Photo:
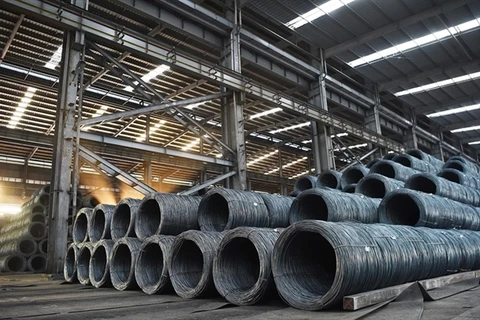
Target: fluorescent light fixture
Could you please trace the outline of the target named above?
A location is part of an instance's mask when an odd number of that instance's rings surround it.
[[[255,114],[254,114],[250,116],[249,117],[250,120],[261,117],[272,114],[279,112],[283,110],[282,108],[275,108],[268,110]]]
[[[51,58],[45,65],[45,67],[52,70],[56,68],[60,62],[62,57],[63,45],[60,45]]]
[[[8,128],[13,129],[18,125],[18,123],[21,119],[26,109],[29,105],[31,102],[34,95],[37,90],[37,89],[32,87],[28,87],[26,92],[25,92],[24,96],[18,104],[10,119],[10,120],[7,126]]]
[[[470,74],[440,81],[425,85],[409,89],[395,93],[395,96],[401,96],[434,90],[439,89],[439,88],[462,83],[475,80],[480,78],[480,72],[476,72]]]
[[[307,174],[310,172],[314,172],[315,170],[313,167],[310,171],[308,170],[302,172],[292,176],[287,179],[294,179]]]
[[[470,142],[467,144],[471,145],[475,145],[480,144],[480,141],[473,141],[475,142]]]
[[[278,150],[276,150],[269,153],[256,158],[255,159],[248,162],[247,163],[247,167],[254,164],[262,161],[278,153]]]
[[[183,147],[182,146],[182,151],[187,151],[191,149],[200,143],[200,138],[198,138],[193,141],[189,143]]]
[[[348,63],[349,66],[353,68],[378,61],[399,54],[408,50],[415,49],[440,41],[447,39],[464,32],[480,27],[480,22],[476,19],[474,19],[461,24],[426,35],[388,48],[354,60]]]
[[[208,101],[204,101],[202,102],[195,103],[185,106],[184,108],[191,110],[194,110],[192,109],[196,108],[201,105],[203,105]]]
[[[307,144],[312,143],[312,140],[303,140],[302,142],[303,144]]]
[[[480,104],[476,104],[474,105],[467,106],[451,109],[447,110],[433,113],[427,115],[427,117],[432,118],[437,117],[450,115],[464,112],[471,111],[475,110],[480,109]]]
[[[305,157],[295,160],[289,163],[282,166],[282,169],[284,169],[299,163],[303,161],[307,160],[308,157],[305,156]],[[276,168],[271,170],[264,174],[267,175],[268,175],[279,171],[280,169],[281,168]]]
[[[310,122],[304,122],[306,123],[302,123],[298,124],[283,128],[274,130],[269,132],[269,133],[273,134],[281,132],[295,129],[307,126],[311,125],[310,124]]]
[[[476,130],[480,130],[480,126],[477,125],[477,126],[466,127],[453,130],[450,131],[453,133],[464,132]]]
[[[150,132],[148,133],[152,134],[159,130],[166,122],[165,120],[161,120],[153,126],[150,127]],[[142,133],[136,140],[138,141],[142,141],[146,140],[146,133]]]
[[[177,185],[188,186],[193,186],[193,182],[189,181],[180,180],[178,179],[166,178],[161,181],[164,183],[173,184]]]
[[[334,151],[343,151],[347,149],[347,148],[349,149],[353,149],[365,147],[369,144],[366,143],[362,143],[364,144],[359,144],[346,147],[336,148],[335,147]]]
[[[290,21],[285,24],[288,27],[292,29],[296,29],[310,22],[330,13],[356,0],[330,0],[319,6],[318,6],[311,10]]]
[[[350,135],[347,133],[337,133],[339,134],[331,135],[331,139],[332,138],[336,137],[334,136],[338,137],[342,137]]]
[[[140,78],[145,82],[148,82],[154,78],[155,78],[166,71],[170,69],[170,67],[162,64],[163,65],[160,65],[156,68],[152,70]],[[133,87],[129,86],[128,86],[124,88],[124,90],[129,92],[133,92]],[[138,83],[136,80],[133,84],[138,85]]]

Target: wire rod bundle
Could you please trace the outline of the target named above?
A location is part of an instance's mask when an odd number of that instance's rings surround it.
[[[175,238],[173,236],[161,235],[154,235],[144,240],[140,248],[140,250],[135,267],[135,274],[136,282],[143,292],[150,294],[162,293],[173,289],[170,280],[168,268],[168,259],[169,261],[171,247]]]
[[[441,160],[437,158],[418,149],[411,149],[406,151],[406,154],[408,154],[414,157],[429,163],[433,166],[437,168],[437,172],[441,170],[444,164],[445,163]]]
[[[43,254],[35,254],[28,258],[27,265],[27,269],[31,271],[38,272],[43,272],[46,270],[47,262],[47,256]]]
[[[90,282],[93,286],[97,288],[105,286],[110,286],[111,282],[109,268],[110,270],[110,260],[111,252],[114,242],[111,240],[104,239],[97,242],[94,247],[91,256],[89,266],[89,274]]]
[[[260,193],[260,197],[261,196],[267,208],[269,216],[269,227],[285,227],[289,225],[289,213],[290,207],[293,201],[292,197],[283,196],[279,195],[271,194]]]
[[[72,233],[72,237],[75,244],[83,243],[89,241],[88,228],[91,223],[93,212],[93,208],[82,208],[77,213],[74,221]]]
[[[201,200],[198,210],[198,223],[202,231],[222,231],[231,229],[240,226],[270,227],[270,221],[268,209],[263,199],[259,193],[227,189],[223,188],[214,188],[207,193]]]
[[[38,252],[43,254],[47,254],[48,250],[48,239],[44,239],[39,242],[38,243]]]
[[[10,242],[5,244],[0,247],[0,255],[8,255],[15,254],[22,255],[26,257],[31,256],[37,252],[38,247],[37,243],[33,238],[29,237],[23,237]]]
[[[77,262],[78,250],[77,246],[73,243],[67,247],[67,250],[65,255],[63,272],[65,281],[72,283],[77,281]]]
[[[326,187],[334,189],[341,189],[341,179],[342,175],[341,173],[334,170],[325,170],[320,173],[317,178],[316,187]]]
[[[378,210],[380,222],[384,223],[414,226],[422,226],[432,228],[439,228],[448,229],[452,228],[474,230],[480,230],[480,209],[432,194],[428,194],[406,189],[400,189],[390,192],[381,202]]]
[[[318,188],[302,192],[293,202],[290,211],[290,223],[292,224],[298,221],[311,219],[315,220],[336,221],[346,221],[351,220],[366,223],[375,223],[379,221],[377,211],[380,200],[366,197],[362,195],[345,193]]]
[[[335,223],[308,220],[296,223],[285,230],[280,236],[275,245],[272,258],[274,278],[279,294],[292,307],[307,310],[320,310],[341,304],[344,296],[422,279],[435,277],[462,270],[479,268],[478,249],[480,245],[480,233],[460,230],[439,230],[377,224]]]
[[[111,235],[112,239],[116,241],[121,238],[126,237],[136,237],[135,230],[135,221],[138,208],[141,202],[141,200],[130,198],[124,198],[118,203],[113,212],[111,224]]]
[[[0,258],[0,271],[3,272],[22,272],[26,270],[27,266],[27,261],[25,257],[21,255],[13,254],[9,255],[8,255],[1,257]]]
[[[404,187],[404,182],[397,180],[375,173],[371,173],[358,182],[356,189],[356,192],[372,198],[383,198],[390,192],[397,189]]]
[[[405,188],[424,192],[440,196],[463,203],[478,207],[480,206],[480,190],[465,186],[460,185],[440,177],[427,173],[417,174],[409,178],[405,184]]]
[[[83,243],[77,252],[77,265],[76,263],[77,271],[77,276],[79,283],[83,285],[87,285],[91,284],[89,274],[89,268],[91,256],[93,251],[93,247],[91,243]]]
[[[342,192],[349,193],[354,193],[356,192],[356,188],[357,184],[356,183],[354,184],[350,184],[346,186],[342,189]]]
[[[317,177],[310,175],[305,175],[300,177],[295,181],[294,188],[295,191],[301,192],[315,187],[317,181]]]
[[[362,165],[356,165],[351,167],[344,171],[341,177],[341,189],[343,190],[346,186],[357,183],[364,177],[368,174],[369,170],[368,168]]]
[[[112,249],[110,261],[110,276],[112,284],[114,288],[121,291],[138,287],[135,278],[135,266],[137,258],[142,242],[136,238],[123,238],[116,241]]]
[[[401,164],[402,165],[419,171],[432,173],[436,173],[440,170],[436,167],[432,165],[428,162],[421,160],[408,154],[398,154],[391,160],[393,161]]]
[[[468,175],[467,175],[455,169],[444,169],[438,173],[438,176],[461,185],[468,186],[473,188],[480,189],[480,178],[479,180],[476,176]]]
[[[226,233],[219,246],[213,265],[213,278],[216,289],[222,296],[230,302],[236,305],[252,305],[258,303],[269,295],[275,288],[271,268],[271,256],[275,243],[283,229],[267,229],[247,227],[240,227]]]
[[[385,176],[391,178],[402,181],[406,181],[409,177],[417,173],[421,173],[418,170],[412,169],[390,160],[381,160],[374,164],[370,169],[370,173],[377,173]]]
[[[384,155],[383,158],[385,160],[393,160],[394,157],[398,155],[398,153],[388,153]]]
[[[140,204],[136,215],[135,230],[137,237],[142,240],[148,237],[156,234],[177,235],[184,231],[192,229],[198,229],[198,217],[197,213],[200,201],[200,197],[175,195],[176,194],[152,193],[144,198]]]
[[[82,207],[89,208],[93,208],[97,206],[100,202],[96,197],[92,195],[88,195],[88,196],[82,198],[80,204],[81,202]]]
[[[379,161],[383,160],[380,158],[375,158],[371,160],[366,164],[366,168],[370,169],[373,165]],[[384,159],[387,160],[389,159]]]
[[[225,233],[190,230],[183,233],[177,236],[174,241],[171,248],[171,254],[169,262],[170,279],[176,294],[183,298],[196,298],[210,295],[216,292],[213,281],[212,270],[213,261],[220,243]]]
[[[40,203],[44,206],[46,207],[49,205],[50,197],[50,185],[46,185],[36,191],[32,196],[32,200],[33,198],[35,203],[36,202]]]
[[[2,234],[0,236],[0,244],[2,244],[26,237],[30,237],[37,241],[39,241],[45,238],[47,234],[47,230],[45,224],[41,222],[33,222],[23,227],[19,228],[13,230],[8,233]]]
[[[457,163],[455,162],[459,162],[463,164],[462,168],[463,170],[457,169],[465,173],[468,173],[473,174],[477,176],[480,176],[480,167],[478,164],[471,162],[464,158],[460,156],[451,156],[445,165],[444,168],[450,168],[447,164],[452,162]]]
[[[45,223],[45,215],[42,213],[37,213],[39,212],[34,213],[32,212],[31,214],[23,215],[15,220],[10,222],[1,229],[2,233],[6,233],[13,232],[17,229],[20,229],[25,227],[34,222],[38,222]]]
[[[98,204],[93,210],[89,225],[87,230],[89,239],[93,243],[97,242],[103,239],[110,239],[111,237],[110,229],[111,219],[115,206],[111,205]]]

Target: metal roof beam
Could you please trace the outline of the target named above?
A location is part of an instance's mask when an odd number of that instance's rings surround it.
[[[453,123],[446,125],[441,126],[441,129],[444,131],[448,131],[462,128],[467,127],[477,126],[480,125],[480,119],[476,119],[472,120],[466,121],[461,121]]]
[[[25,16],[24,14],[20,14],[19,17],[19,18],[13,28],[9,38],[5,44],[5,45],[0,56],[0,63],[3,61],[15,37]]]
[[[431,104],[414,108],[416,114],[427,114],[432,112],[441,111],[448,109],[452,107],[458,107],[462,104],[475,104],[479,103],[480,99],[480,95],[474,95],[467,97],[448,101],[441,103]]]
[[[399,30],[411,25],[428,19],[437,16],[442,13],[447,13],[453,10],[464,6],[468,4],[476,2],[476,0],[451,0],[442,5],[427,9],[419,13],[402,20],[396,21],[383,27],[379,28],[355,38],[326,49],[325,50],[325,57],[327,58],[332,57],[349,50],[361,45],[367,42],[388,34],[394,31]]]

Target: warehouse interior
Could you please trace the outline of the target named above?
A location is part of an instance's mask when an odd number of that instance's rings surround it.
[[[377,222],[444,229],[464,229],[473,249],[480,240],[480,169],[479,160],[480,130],[480,1],[470,0],[8,0],[0,0],[0,229],[0,243],[14,242],[6,230],[18,230],[24,210],[34,213],[39,198],[48,195],[44,208],[46,232],[42,240],[45,270],[26,275],[8,272],[0,278],[0,289],[19,284],[3,301],[0,294],[0,310],[9,309],[4,317],[62,318],[71,311],[69,318],[100,318],[108,316],[105,310],[126,305],[125,313],[114,311],[112,317],[133,319],[142,306],[146,310],[138,319],[153,317],[157,306],[166,318],[308,319],[322,316],[280,294],[268,304],[235,308],[218,297],[193,302],[190,310],[184,300],[175,295],[148,295],[105,288],[88,292],[106,300],[83,315],[79,310],[90,304],[80,291],[89,287],[59,286],[58,274],[64,275],[70,251],[76,256],[84,248],[75,243],[75,225],[79,210],[88,203],[109,217],[117,204],[140,209],[123,236],[101,234],[98,239],[118,242],[134,235],[143,241],[161,230],[155,228],[168,218],[153,222],[145,212],[152,210],[148,203],[158,203],[160,212],[171,210],[182,216],[194,211],[196,226],[165,233],[177,237],[183,230],[221,231],[242,227],[286,228],[293,222],[309,220]],[[472,276],[476,285],[467,284],[451,298],[432,302],[417,301],[425,319],[450,319],[469,311],[474,316],[480,314],[478,286],[479,270],[456,268]],[[317,218],[323,206],[311,198],[332,196],[322,194],[321,187],[346,190],[348,185],[362,199],[352,198],[352,206],[372,197],[348,218],[333,218],[336,213],[328,207],[328,218]],[[407,202],[421,192],[448,199],[444,206],[460,216],[431,222],[428,208],[423,226]],[[264,204],[269,209],[269,195],[283,196],[279,202],[291,212],[287,223],[246,223],[248,217]],[[222,211],[221,205],[202,204],[220,197],[248,203],[234,208],[240,213],[236,224],[223,216],[209,225],[200,216],[200,211],[212,214]],[[51,304],[63,293],[77,303],[75,311],[65,302],[53,313],[42,313],[38,290],[52,291]],[[399,218],[386,206],[386,220],[364,220],[355,214],[380,211],[387,200],[406,212]],[[434,272],[384,285],[357,287],[356,293],[447,275]],[[358,319],[361,311],[342,313],[330,310],[322,315],[327,319]],[[7,304],[21,295],[31,296],[32,310],[26,310],[28,304]],[[469,255],[472,267],[480,264],[480,250]],[[179,203],[169,197],[197,197],[199,201]],[[139,228],[139,220],[155,227],[152,232]],[[430,175],[422,180],[409,178],[422,172]],[[345,173],[354,171],[361,176],[349,180]],[[383,164],[395,172],[390,175],[381,169]],[[312,207],[309,211],[300,205],[300,199]],[[21,289],[24,283],[34,283],[36,287]],[[319,224],[315,230],[336,229]],[[452,248],[461,248],[465,244],[455,242]],[[472,281],[456,274],[454,279]],[[389,318],[396,310],[384,311]],[[347,224],[343,230],[357,230]]]

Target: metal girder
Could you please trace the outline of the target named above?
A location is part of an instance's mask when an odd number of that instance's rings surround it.
[[[480,135],[479,137],[473,138],[471,138],[461,139],[461,143],[464,144],[468,144],[468,143],[480,141]]]
[[[147,185],[130,175],[88,149],[83,146],[79,146],[80,151],[79,155],[92,166],[97,167],[104,172],[109,176],[114,177],[118,179],[131,187],[142,194],[145,195],[156,192],[156,190]]]
[[[356,161],[354,161],[346,166],[340,169],[339,172],[343,173],[346,170],[355,165],[359,163],[361,164],[361,160],[363,160],[365,159],[376,152],[377,152],[378,148],[374,148],[358,158],[356,157],[355,156]]]
[[[480,119],[476,119],[472,120],[466,121],[461,121],[446,125],[441,126],[442,131],[448,131],[462,128],[467,127],[476,126],[480,125]]]
[[[417,14],[376,29],[372,31],[359,36],[353,39],[344,42],[329,48],[325,49],[325,57],[328,58],[339,54],[361,45],[367,42],[388,34],[394,31],[402,29],[406,27],[438,15],[442,13],[446,13],[470,3],[476,2],[476,0],[451,0],[442,5],[427,9]]]
[[[194,193],[211,185],[219,182],[235,175],[237,171],[230,171],[229,173],[223,174],[212,179],[208,180],[201,184],[195,186],[187,190],[178,193],[178,195],[190,195]]]
[[[5,45],[0,55],[0,63],[2,62],[6,55],[16,35],[25,16],[24,14],[20,14],[18,19],[16,23],[13,28],[9,38],[5,44]]]
[[[451,71],[454,71],[461,68],[466,68],[474,66],[478,66],[480,64],[480,60],[478,59],[474,61],[466,61],[453,64],[452,65],[435,68],[430,70],[414,74],[391,81],[379,84],[379,90],[383,91],[400,86],[404,84],[410,83],[436,75],[444,73],[445,74]]]
[[[432,104],[414,108],[416,114],[427,114],[432,112],[441,111],[448,109],[451,107],[458,107],[462,104],[470,103],[473,104],[477,104],[480,100],[480,95],[473,95],[468,97],[447,101],[439,104],[439,103]]]

